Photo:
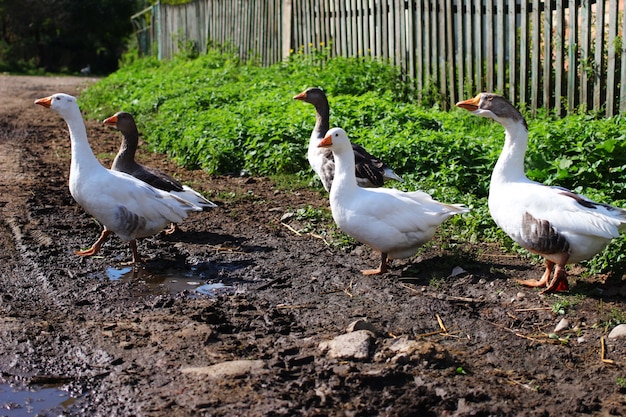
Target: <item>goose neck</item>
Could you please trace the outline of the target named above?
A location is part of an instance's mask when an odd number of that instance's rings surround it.
[[[525,179],[524,162],[528,144],[528,129],[521,123],[512,123],[505,126],[505,141],[504,145],[493,172],[492,180],[514,180]]]

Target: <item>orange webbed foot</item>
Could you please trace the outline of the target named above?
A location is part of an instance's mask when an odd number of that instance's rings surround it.
[[[167,235],[171,235],[175,233],[179,230],[178,225],[172,222],[169,228],[164,230],[163,232],[167,237]]]
[[[76,255],[83,256],[92,256],[98,253],[99,252],[99,248],[93,247],[93,246],[89,248],[84,250],[78,250],[74,252]]]

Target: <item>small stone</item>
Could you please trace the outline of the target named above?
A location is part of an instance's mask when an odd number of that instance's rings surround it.
[[[561,331],[569,329],[570,324],[568,320],[564,318],[562,318],[556,326],[554,330],[554,333],[558,333]]]
[[[518,292],[516,295],[517,299],[521,301],[522,300],[525,298],[525,293],[521,292]]]
[[[323,351],[327,351],[328,356],[332,358],[343,359],[366,360],[370,355],[371,346],[375,337],[375,336],[371,331],[365,330],[359,330],[339,336],[332,340],[323,342],[319,344],[319,349]]]
[[[287,222],[296,216],[297,215],[293,212],[285,212],[280,219],[280,222]]]
[[[582,344],[583,343],[587,342],[586,341],[586,338],[583,336],[581,336],[577,338],[577,342]]]
[[[358,319],[348,325],[346,329],[346,333],[349,333],[360,330],[366,330],[370,331],[376,335],[381,333],[373,324],[369,322],[365,319]]]
[[[626,324],[621,324],[612,329],[608,336],[609,339],[626,338]]]
[[[455,267],[454,267],[451,273],[450,277],[455,277],[459,275],[467,273],[467,271],[462,268],[463,267],[457,266]]]
[[[252,374],[256,374],[265,368],[265,362],[262,360],[234,360],[215,364],[210,366],[200,367],[189,367],[181,369],[181,373],[200,375],[206,375],[214,379],[229,377],[233,378]]]

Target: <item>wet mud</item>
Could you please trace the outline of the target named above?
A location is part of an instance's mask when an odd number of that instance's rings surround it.
[[[360,269],[375,266],[378,255],[362,245],[350,250],[333,246],[288,213],[310,206],[328,210],[327,196],[320,189],[281,190],[267,178],[220,176],[182,169],[142,145],[140,161],[167,171],[219,204],[215,210],[191,215],[176,234],[140,240],[139,250],[149,258],[143,269],[133,272],[126,264],[131,258],[129,246],[113,236],[97,257],[81,258],[73,252],[92,244],[101,227],[74,202],[67,189],[70,145],[65,123],[50,111],[33,104],[33,100],[59,91],[77,95],[90,78],[0,77],[0,338],[0,415],[11,415],[11,391],[51,386],[65,393],[48,415],[83,416],[234,416],[495,416],[626,415],[626,339],[607,339],[608,332],[626,317],[624,280],[585,275],[582,266],[570,268],[571,290],[567,295],[547,295],[516,285],[515,279],[538,278],[543,267],[491,244],[458,245],[436,240],[412,259],[393,263],[391,272],[383,276],[361,276]],[[119,133],[95,121],[86,121],[90,142],[100,160],[109,166],[119,144]],[[562,318],[570,322],[563,331],[553,331]]]

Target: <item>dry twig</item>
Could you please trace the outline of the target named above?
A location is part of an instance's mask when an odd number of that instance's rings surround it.
[[[606,364],[611,364],[611,365],[615,364],[615,361],[610,359],[607,359],[605,355],[606,355],[606,352],[605,341],[604,337],[601,337],[601,361]]]

